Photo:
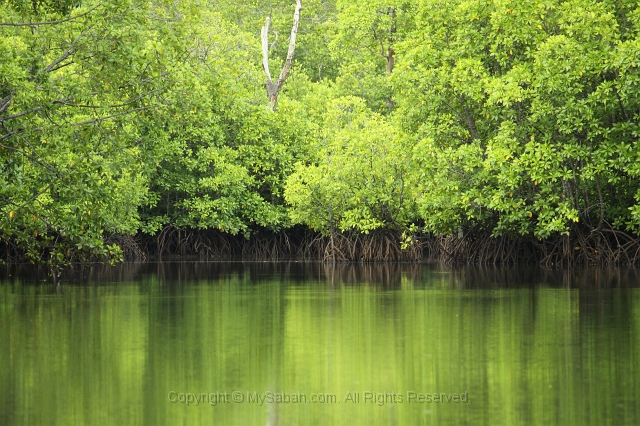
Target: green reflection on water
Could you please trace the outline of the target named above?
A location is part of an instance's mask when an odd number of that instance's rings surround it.
[[[0,424],[13,425],[446,425],[639,425],[640,407],[637,401],[640,388],[640,296],[636,276],[587,271],[572,274],[498,270],[441,270],[419,265],[336,267],[322,265],[182,263],[134,266],[84,272],[88,279],[56,286],[32,283],[33,277],[16,270],[0,286]],[[470,402],[421,403],[408,401],[408,393],[466,393]],[[307,399],[308,403],[259,403],[247,401],[254,394],[269,392]],[[179,402],[184,393],[208,393],[197,405]],[[310,403],[317,393],[326,399],[336,396],[336,403]],[[233,402],[232,391],[241,391],[242,403]]]

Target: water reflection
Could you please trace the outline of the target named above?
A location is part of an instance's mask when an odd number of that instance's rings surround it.
[[[28,267],[11,267],[0,276],[0,424],[100,425],[105,424],[319,425],[324,424],[402,425],[425,424],[447,425],[638,424],[640,411],[636,400],[640,390],[640,294],[636,270],[571,270],[472,268],[447,269],[417,264],[354,265],[290,262],[232,263],[178,262],[125,264],[114,267],[79,268],[64,275],[61,286],[50,284],[44,271]],[[471,403],[409,401],[411,393],[449,396],[466,392]],[[308,403],[269,403],[255,398],[304,395]],[[310,402],[317,396],[335,395],[336,402]],[[229,394],[203,404],[202,395]],[[189,394],[200,395],[200,402],[187,404]],[[233,391],[241,392],[242,402],[233,402]],[[388,399],[397,393],[403,401]]]
[[[521,288],[542,285],[557,287],[561,286],[573,288],[602,289],[636,287],[640,286],[640,271],[633,268],[581,268],[561,270],[545,268],[530,268],[470,266],[452,267],[414,263],[346,264],[328,264],[320,262],[270,262],[240,262],[154,262],[126,263],[113,266],[104,265],[78,266],[65,270],[61,283],[74,285],[91,283],[96,284],[135,282],[151,276],[163,283],[172,285],[235,275],[245,280],[257,282],[262,279],[275,279],[284,280],[293,284],[314,282],[338,285],[375,285],[385,289],[400,289],[404,282],[419,286],[432,285],[437,282],[439,286],[454,289]],[[0,268],[0,278],[7,282],[41,283],[52,282],[46,268],[23,264]]]

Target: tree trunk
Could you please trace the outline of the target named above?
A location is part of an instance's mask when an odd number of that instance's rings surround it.
[[[302,7],[301,0],[296,0],[296,6],[293,21],[288,52],[285,64],[276,82],[273,82],[271,76],[269,68],[269,60],[268,53],[269,49],[268,40],[268,36],[270,21],[268,16],[264,25],[261,30],[261,35],[263,59],[263,68],[267,78],[266,84],[266,88],[271,110],[275,111],[276,109],[278,95],[287,77],[292,65],[299,22],[300,15],[300,11]]]

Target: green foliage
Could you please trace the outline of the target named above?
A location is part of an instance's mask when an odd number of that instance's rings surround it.
[[[314,229],[325,233],[337,229],[344,231],[351,229],[366,233],[378,228],[403,229],[412,220],[414,212],[411,192],[406,183],[410,170],[409,155],[402,144],[403,138],[395,127],[378,114],[371,112],[361,98],[348,97],[337,99],[331,103],[325,115],[323,130],[318,135],[315,157],[310,164],[299,163],[296,170],[287,182],[285,197],[288,203],[292,205],[291,216],[295,223],[303,223]]]
[[[270,54],[273,69],[280,69],[286,55],[294,3],[153,1],[65,2],[12,0],[0,2],[0,233],[2,240],[31,260],[65,264],[72,260],[118,260],[123,252],[103,242],[110,234],[155,234],[165,227],[212,229],[248,237],[258,230],[280,231],[300,223],[327,234],[338,231],[366,233],[381,229],[405,232],[403,244],[408,247],[419,226],[430,233],[447,234],[471,227],[498,235],[547,237],[605,226],[640,233],[640,38],[640,9],[634,1],[571,1],[443,0],[350,2],[316,0],[304,2],[294,63],[275,113],[267,108],[259,29],[271,15]]]
[[[282,197],[284,181],[299,156],[305,152],[306,124],[300,117],[299,107],[283,101],[279,112],[275,114],[266,107],[259,51],[257,55],[251,55],[254,39],[212,13],[195,28],[195,44],[208,50],[180,69],[184,79],[179,90],[171,90],[174,98],[170,106],[164,109],[162,118],[156,117],[149,121],[147,131],[157,133],[166,143],[156,148],[159,152],[153,156],[158,159],[151,186],[153,203],[142,211],[146,224],[143,231],[153,234],[165,224],[194,229],[215,229],[235,235],[241,233],[248,238],[254,229],[280,230],[288,226],[289,221]],[[156,127],[158,122],[164,123],[161,130]]]
[[[440,233],[451,232],[459,226],[483,226],[493,230],[494,234],[534,235],[541,238],[560,233],[568,233],[576,221],[594,229],[607,221],[620,228],[638,231],[637,207],[628,208],[638,192],[637,149],[638,94],[637,39],[628,37],[637,22],[632,11],[610,3],[576,0],[568,2],[483,2],[457,1],[454,8],[439,1],[422,1],[416,16],[416,29],[398,49],[405,54],[393,77],[400,94],[395,99],[399,106],[397,114],[404,127],[420,140],[414,152],[421,175],[421,209],[429,230]],[[617,17],[624,15],[626,40],[622,38]]]
[[[188,47],[181,45],[179,34],[187,32],[184,19],[178,19],[182,12],[160,2],[139,4],[126,1],[103,3],[88,1],[66,12],[47,7],[45,2],[39,3],[36,13],[23,8],[21,3],[5,2],[0,5],[3,22],[0,27],[0,97],[5,101],[0,120],[0,230],[4,239],[12,243],[34,262],[46,256],[52,263],[65,263],[71,259],[109,258],[114,250],[104,246],[103,236],[111,233],[134,234],[139,227],[138,208],[147,199],[149,176],[147,165],[142,161],[151,142],[138,126],[140,119],[163,106],[163,91],[174,82],[172,73]]]

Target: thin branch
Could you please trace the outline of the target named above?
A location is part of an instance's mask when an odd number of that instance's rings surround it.
[[[386,58],[387,57],[385,53],[385,47],[383,41],[381,37],[378,37],[375,26],[376,25],[372,24],[372,28],[374,39],[379,41],[380,45],[380,54],[384,57]]]
[[[56,172],[51,165],[50,165],[45,162],[44,162],[32,155],[27,153],[24,151],[18,148],[2,144],[0,144],[0,148],[1,146],[4,150],[5,149],[16,152],[26,157],[32,161],[33,162],[40,165],[49,170],[55,173]]]
[[[275,39],[274,41],[269,48],[269,50],[270,50],[274,49],[276,44],[278,40],[278,34],[275,30],[271,30],[273,31],[271,32],[275,34]]]
[[[25,130],[23,129],[20,129],[13,131],[2,136],[0,136],[0,141],[1,141],[19,133]]]
[[[18,118],[25,115],[35,112],[36,112],[42,109],[42,107],[37,107],[30,110],[19,113],[18,113],[11,115],[0,117],[0,122],[6,121],[12,119]]]
[[[46,72],[51,72],[56,66],[67,58],[74,53],[74,47],[77,43],[88,31],[92,29],[94,25],[92,25],[85,30],[76,38],[62,55],[49,65],[42,70]]]
[[[55,67],[56,68],[51,69],[51,72],[56,71],[60,69],[73,64],[74,62],[72,58],[70,61],[63,64]]]
[[[42,105],[29,110],[14,114],[0,117],[0,122],[6,121],[12,119],[18,118],[22,116],[37,112],[43,109]],[[73,98],[71,97],[66,97],[68,98],[53,100],[55,101],[51,101],[50,105],[60,104],[64,104],[69,100]]]
[[[272,81],[269,68],[268,49],[268,36],[270,21],[270,17],[267,17],[264,25],[261,30],[261,36],[262,46],[263,58],[262,62],[264,71],[267,77],[267,81],[270,82]]]
[[[0,101],[0,114],[5,112],[11,104],[12,102],[12,96],[10,95],[8,95],[1,100]]]
[[[475,120],[470,110],[467,105],[465,96],[463,94],[459,97],[461,102],[464,116],[464,121],[469,131],[472,138],[478,140],[480,139],[480,136],[476,126]]]
[[[103,5],[100,3],[86,12],[75,16],[59,20],[53,21],[41,22],[19,23],[14,23],[0,22],[0,26],[17,27],[29,27],[47,25],[55,25],[61,23],[70,21],[87,15],[96,9]]]
[[[296,0],[296,8],[294,14],[294,18],[291,32],[290,41],[289,47],[285,64],[282,70],[278,79],[278,89],[280,89],[284,83],[287,77],[291,67],[294,54],[298,27],[299,23],[300,15],[300,11],[302,7],[301,0]]]
[[[90,124],[94,124],[99,123],[108,119],[120,116],[125,115],[139,111],[149,109],[149,107],[140,107],[133,109],[129,110],[118,113],[103,117],[101,117],[76,123],[70,123],[69,126],[71,127],[75,127]]]
[[[135,103],[155,93],[161,92],[167,88],[165,87],[161,87],[142,94],[126,102],[120,104],[110,105],[97,105],[77,104],[66,102],[71,99],[58,100],[51,103],[56,103],[68,106],[80,108],[99,109],[109,109],[122,107],[130,105]]]

